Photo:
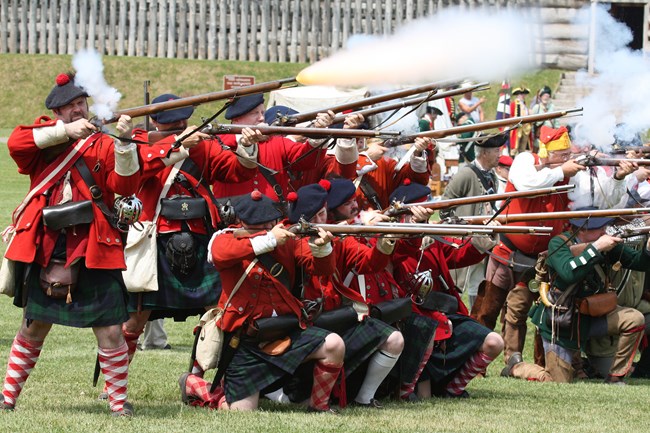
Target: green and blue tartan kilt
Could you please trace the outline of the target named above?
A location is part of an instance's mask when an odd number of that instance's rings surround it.
[[[76,290],[72,293],[72,303],[66,305],[66,299],[54,299],[47,296],[43,291],[40,285],[40,266],[33,263],[27,276],[25,289],[18,283],[14,299],[14,305],[25,309],[25,319],[80,328],[101,327],[121,324],[128,320],[127,301],[127,292],[120,270],[88,269],[82,261]]]
[[[135,293],[129,293],[129,311],[134,312],[140,310],[152,310],[150,320],[166,317],[172,317],[178,321],[184,321],[187,317],[205,313],[205,307],[216,305],[221,293],[221,281],[220,276],[214,266],[207,261],[207,256],[209,239],[207,235],[192,233],[197,245],[197,263],[193,271],[188,275],[175,274],[171,268],[165,254],[167,243],[173,233],[159,235],[157,240],[158,278],[159,289],[155,292]]]
[[[384,343],[393,332],[397,331],[395,328],[377,319],[366,317],[362,322],[344,332],[341,336],[345,344],[345,348],[344,369],[346,377],[350,375]]]
[[[287,375],[293,374],[304,360],[321,346],[330,332],[316,327],[310,327],[305,330],[296,330],[289,334],[291,345],[285,353],[276,356],[268,355],[258,348],[258,343],[242,339],[238,349],[226,370],[224,378],[224,388],[227,402],[232,403],[246,398],[279,381]]]
[[[392,373],[399,376],[400,382],[411,383],[415,377],[421,361],[430,342],[435,333],[438,322],[428,317],[415,313],[411,313],[411,315],[403,321],[401,326],[405,344],[398,364]]]
[[[445,341],[445,348],[444,352],[440,347],[435,347],[430,359],[426,365],[420,378],[420,381],[431,380],[432,393],[436,395],[441,395],[444,391],[447,385],[470,358],[479,350],[488,334],[492,331],[468,316],[454,314],[447,317],[452,321],[453,329],[452,337]]]

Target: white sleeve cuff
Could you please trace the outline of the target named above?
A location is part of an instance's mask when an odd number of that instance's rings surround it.
[[[258,156],[258,146],[259,145],[255,144],[251,146],[244,146],[238,145],[235,150],[235,154],[237,155],[238,159],[243,166],[247,168],[256,168],[258,164],[256,164]]]
[[[185,159],[189,156],[189,149],[182,146],[180,146],[177,151],[171,153],[169,157],[161,158],[165,166],[171,166]]]
[[[410,162],[411,169],[416,173],[427,173],[427,156],[426,151],[423,151],[421,156],[416,156],[414,152],[411,156]]]
[[[394,239],[387,238],[383,237],[385,238],[380,238],[377,242],[376,247],[380,252],[386,255],[390,255],[392,254],[396,244],[396,240]]]
[[[261,235],[250,239],[251,244],[253,248],[255,255],[258,256],[269,252],[274,250],[277,245],[277,241],[273,233],[269,232],[265,235]]]
[[[325,138],[319,139],[315,139],[309,138],[307,141],[311,147],[316,148],[320,147],[327,139]]]
[[[140,167],[138,157],[137,147],[135,143],[131,142],[124,146],[119,140],[116,140],[114,145],[115,161],[115,171],[119,176],[127,177],[137,173]]]
[[[67,142],[69,138],[66,133],[64,123],[62,120],[58,120],[55,125],[42,127],[33,129],[33,136],[35,144],[38,148],[43,149],[61,144]]]
[[[313,257],[317,258],[321,258],[326,257],[331,254],[333,250],[331,242],[329,242],[325,245],[319,246],[310,241],[308,242],[309,246],[311,250]]]
[[[356,143],[356,139],[351,139],[339,138],[336,142],[334,153],[336,160],[339,164],[349,164],[356,163],[359,155]]]

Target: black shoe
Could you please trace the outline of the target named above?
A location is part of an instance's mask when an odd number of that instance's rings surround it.
[[[383,405],[376,399],[372,398],[369,403],[361,403],[355,400],[354,400],[349,404],[352,406],[368,408],[381,409],[383,409]]]
[[[330,407],[324,410],[318,409],[311,406],[307,406],[307,412],[310,413],[325,413],[333,415],[340,415],[339,411]]]
[[[167,344],[163,347],[162,346],[162,350],[171,350],[172,348],[172,347],[169,343]]]
[[[181,375],[178,380],[179,385],[181,394],[181,399],[184,404],[189,404],[189,399],[186,392],[186,383],[187,379],[190,374],[191,373],[186,372]]]
[[[14,411],[14,406],[7,404],[4,403],[4,397],[0,392],[0,409],[8,411]]]
[[[443,394],[442,393],[442,398],[453,399],[463,399],[470,398],[470,394],[465,390],[460,394],[456,395],[457,394],[453,394],[448,391]]]
[[[112,412],[112,416],[117,417],[132,417],[134,414],[134,409],[131,403],[127,402],[125,402],[122,409],[119,411]]]
[[[606,384],[610,385],[625,386],[626,384],[624,380],[624,378],[625,377],[608,375],[604,382]]]
[[[514,352],[510,357],[506,366],[502,370],[500,375],[503,377],[512,377],[512,368],[516,365],[523,362],[523,358],[521,353],[519,352]]]

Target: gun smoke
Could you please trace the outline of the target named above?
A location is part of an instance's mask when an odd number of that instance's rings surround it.
[[[412,84],[469,77],[480,80],[489,81],[519,73],[531,65],[532,46],[528,36],[533,32],[525,10],[509,10],[491,11],[448,8],[432,16],[412,21],[396,31],[394,35],[383,37],[364,35],[355,35],[348,40],[347,47],[303,70],[297,77],[302,84],[325,84],[347,86],[377,86],[403,84]]]
[[[88,108],[101,120],[108,120],[112,118],[113,114],[116,110],[122,95],[114,88],[108,85],[103,74],[104,69],[101,58],[98,52],[94,50],[88,49],[79,51],[73,56],[72,63],[76,71],[75,80],[75,85],[84,89],[89,96],[93,99],[93,104]]]
[[[641,52],[631,50],[626,46],[634,39],[631,30],[624,24],[616,21],[608,12],[605,6],[600,5],[595,8],[596,15],[594,70],[598,75],[591,76],[585,71],[581,71],[576,78],[576,85],[594,89],[576,105],[584,107],[583,116],[573,132],[574,141],[579,144],[590,143],[606,153],[614,142],[633,142],[639,133],[650,128],[650,62],[644,58]],[[587,7],[581,10],[575,19],[577,24],[588,25],[591,17],[591,9]]]

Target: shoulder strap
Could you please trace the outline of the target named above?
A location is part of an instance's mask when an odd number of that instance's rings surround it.
[[[103,200],[103,192],[96,184],[94,179],[84,159],[77,159],[75,166],[88,187],[90,191],[92,200],[95,204],[107,218],[107,219],[112,226],[117,228],[115,214],[112,209],[109,208]]]
[[[489,185],[488,181],[492,179],[486,179],[486,176],[482,173],[478,167],[471,163],[472,164],[468,164],[468,165],[475,173],[485,190],[488,194],[490,194],[494,192],[494,187]]]

